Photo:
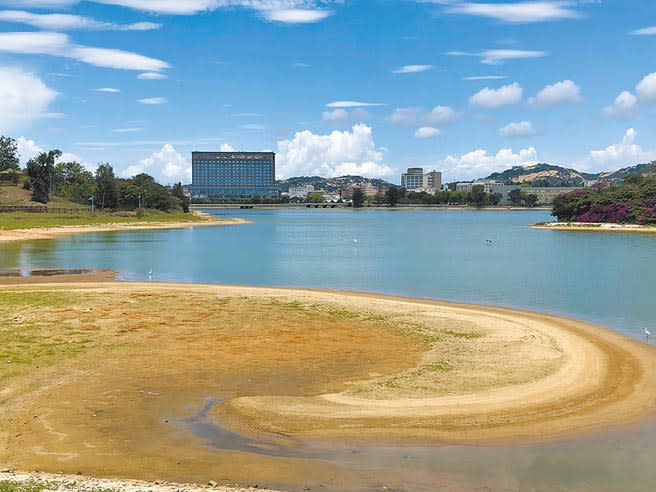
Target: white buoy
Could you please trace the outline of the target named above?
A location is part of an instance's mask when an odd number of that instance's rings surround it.
[[[357,244],[358,242],[358,240],[354,238],[353,241],[354,244]]]

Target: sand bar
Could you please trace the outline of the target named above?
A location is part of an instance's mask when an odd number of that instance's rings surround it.
[[[415,443],[522,443],[569,438],[637,422],[653,414],[656,408],[656,352],[653,347],[589,323],[524,311],[344,292],[222,286],[116,282],[4,286],[0,294],[0,333],[8,336],[0,372],[0,462],[13,469],[57,471],[72,474],[205,483],[212,478],[222,483],[273,485],[294,482],[329,480],[345,471],[303,455],[303,444],[312,441]],[[218,449],[177,423],[194,416],[209,398],[224,399],[209,411],[205,422],[244,437],[231,449]],[[25,350],[31,352],[28,360],[19,360]]]

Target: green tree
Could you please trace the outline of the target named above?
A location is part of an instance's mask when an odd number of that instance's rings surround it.
[[[535,207],[537,204],[538,200],[538,196],[534,194],[526,194],[524,198],[524,202],[527,207]]]
[[[470,200],[471,204],[478,208],[485,206],[487,199],[487,193],[483,190],[485,190],[484,186],[480,185],[474,185],[470,194]]]
[[[48,203],[50,192],[51,182],[54,177],[55,160],[63,154],[58,150],[53,150],[48,152],[43,152],[34,158],[27,162],[27,173],[29,177],[33,194],[32,195],[33,200],[40,203]]]
[[[14,139],[4,136],[0,136],[0,172],[7,171],[20,171],[18,151],[17,145]]]
[[[56,194],[76,203],[87,204],[89,198],[95,191],[95,180],[93,174],[77,162],[61,162],[56,164],[54,170],[53,189],[53,193]]]
[[[521,189],[517,188],[518,189],[514,189],[509,192],[509,200],[510,198],[512,204],[516,206],[521,206],[522,202],[522,194]]]
[[[489,200],[490,204],[495,205],[495,206],[499,204],[504,196],[500,193],[496,192],[495,193],[491,193],[489,196]]]
[[[399,188],[395,186],[390,186],[385,194],[385,201],[392,207],[397,205],[401,196]]]
[[[107,163],[99,165],[96,171],[95,180],[96,178],[96,203],[101,209],[110,208],[117,208],[118,204],[117,184],[113,169],[111,165]]]
[[[322,193],[318,192],[315,191],[308,194],[307,200],[307,203],[324,203],[325,199]]]
[[[365,196],[363,190],[360,188],[355,188],[353,192],[352,201],[354,209],[355,208],[361,208],[363,205],[365,200]]]

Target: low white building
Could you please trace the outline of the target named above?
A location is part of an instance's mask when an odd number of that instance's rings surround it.
[[[299,198],[306,199],[309,194],[315,191],[314,185],[301,185],[299,186],[291,186],[289,189],[289,195],[290,199],[293,198]]]

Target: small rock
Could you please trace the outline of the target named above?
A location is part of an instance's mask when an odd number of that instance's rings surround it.
[[[218,484],[216,481],[212,480],[211,479],[208,483],[208,485],[212,487],[216,487]]]

